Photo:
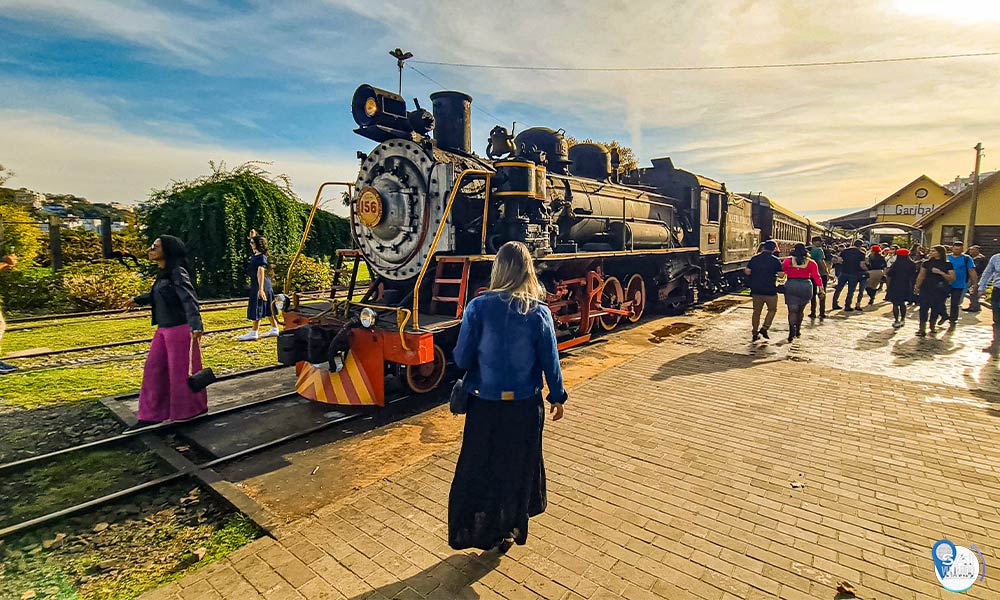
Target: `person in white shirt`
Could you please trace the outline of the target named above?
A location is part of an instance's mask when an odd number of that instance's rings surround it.
[[[994,286],[990,301],[993,318],[993,338],[991,344],[982,350],[991,354],[996,355],[1000,349],[1000,295],[997,284],[1000,283],[1000,253],[993,255],[989,260],[985,269],[980,277],[978,288],[980,294],[985,293],[987,286],[991,284]]]

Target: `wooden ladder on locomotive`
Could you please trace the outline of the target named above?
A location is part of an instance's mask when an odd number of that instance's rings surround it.
[[[455,318],[461,317],[467,297],[471,261],[465,256],[437,256],[435,276],[432,286],[432,295],[429,309],[431,314],[436,314],[439,303],[455,303]]]
[[[360,265],[363,261],[361,250],[357,249],[337,249],[333,271],[334,280],[330,290],[331,309],[336,310],[338,301],[343,301],[344,313],[349,312],[350,301],[353,299],[357,280],[357,276]],[[341,283],[342,275],[349,273],[349,281],[346,285]],[[350,262],[349,266],[345,267],[345,262]]]

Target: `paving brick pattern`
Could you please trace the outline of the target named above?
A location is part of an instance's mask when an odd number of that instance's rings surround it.
[[[528,544],[504,555],[451,551],[446,542],[447,497],[458,448],[452,448],[295,524],[181,580],[143,595],[143,600],[254,599],[536,599],[834,599],[838,581],[849,581],[863,598],[946,598],[934,575],[929,551],[933,542],[945,536],[960,546],[974,543],[985,555],[988,577],[965,594],[971,598],[1000,598],[1000,466],[999,399],[981,389],[971,394],[963,378],[895,378],[890,368],[854,370],[865,351],[852,342],[879,316],[830,320],[823,327],[828,340],[795,342],[836,349],[818,360],[777,350],[752,352],[734,336],[749,315],[736,309],[681,343],[665,343],[572,389],[565,420],[545,427],[545,456],[549,487],[549,510],[531,522]],[[980,331],[959,334],[979,342]],[[978,356],[980,370],[993,364]]]

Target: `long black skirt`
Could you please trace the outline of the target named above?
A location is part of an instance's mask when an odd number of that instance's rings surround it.
[[[489,550],[505,537],[512,536],[518,545],[526,544],[529,518],[542,513],[546,507],[545,475],[542,454],[542,434],[545,412],[541,397],[526,401],[489,401],[470,395],[461,451],[449,497],[449,544],[455,550],[474,548]]]

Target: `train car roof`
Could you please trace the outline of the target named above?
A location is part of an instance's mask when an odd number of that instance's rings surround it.
[[[766,202],[773,210],[785,216],[802,223],[808,223],[817,226],[819,225],[802,216],[782,206],[764,194],[760,193],[740,193],[739,195],[752,201],[760,203]]]

